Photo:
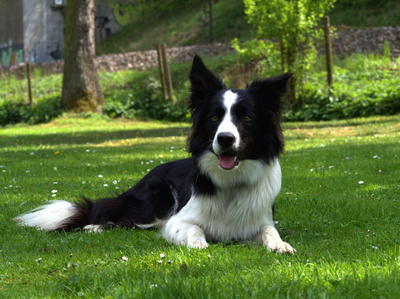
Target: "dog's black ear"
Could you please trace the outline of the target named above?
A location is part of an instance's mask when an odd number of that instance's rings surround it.
[[[190,74],[191,90],[190,106],[192,109],[196,107],[201,102],[205,101],[209,99],[213,96],[219,91],[225,89],[225,86],[221,80],[212,72],[205,66],[201,58],[197,55],[194,55],[193,61]]]
[[[285,94],[288,81],[291,77],[293,73],[287,73],[272,77],[262,80],[259,79],[255,80],[248,85],[246,89],[253,97],[264,100],[269,106],[272,110],[278,112],[281,110],[281,97]]]
[[[252,94],[256,94],[263,97],[268,97],[272,94],[274,95],[281,96],[285,93],[288,80],[292,77],[292,73],[287,73],[272,77],[262,80],[258,79],[253,81],[247,86],[247,90]]]

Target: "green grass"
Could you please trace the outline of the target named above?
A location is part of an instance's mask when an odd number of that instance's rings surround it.
[[[157,9],[157,5],[152,11],[151,16],[138,14],[136,20],[126,26],[120,31],[114,34],[96,49],[97,54],[122,53],[139,50],[156,49],[157,45],[162,43],[166,43],[168,47],[179,46],[183,46],[203,43],[203,10],[201,2],[192,1],[184,5],[178,5],[169,12],[165,12],[162,6]],[[244,7],[242,1],[219,0],[213,4],[213,42],[221,42],[228,43],[235,37],[239,37],[248,38],[252,32],[244,16]]]
[[[114,34],[102,44],[97,47],[97,54],[122,53],[140,50],[156,49],[157,45],[161,43],[166,43],[168,47],[190,45],[203,43],[203,22],[202,18],[203,10],[201,1],[186,1],[185,3],[176,1],[165,1],[152,9],[151,16],[138,13],[134,21],[126,26],[120,31]],[[363,1],[337,0],[334,8],[329,14],[331,18],[331,25],[338,26],[370,27],[397,26],[400,22],[400,3],[396,1]],[[213,18],[213,42],[230,43],[235,37],[244,40],[251,38],[254,34],[255,29],[248,23],[244,11],[243,0],[219,0],[213,2],[212,10]],[[175,2],[168,11],[165,7],[169,3]]]
[[[343,121],[292,123],[285,124],[286,152],[282,155],[283,187],[276,204],[277,227],[283,238],[297,249],[298,254],[294,256],[282,256],[268,252],[262,247],[243,243],[215,244],[204,250],[194,250],[169,244],[160,237],[158,231],[112,230],[102,234],[72,233],[46,233],[30,228],[16,226],[11,218],[51,199],[74,200],[82,194],[92,197],[102,197],[125,191],[157,164],[188,156],[184,150],[188,124],[63,117],[49,124],[31,126],[21,125],[0,128],[0,244],[0,293],[2,298],[82,297],[87,298],[207,298],[281,297],[298,298],[308,297],[351,298],[396,298],[400,296],[400,224],[399,191],[400,161],[400,115]]]
[[[331,24],[338,26],[342,25],[346,26],[365,27],[399,26],[400,18],[400,4],[396,1],[392,0],[386,1],[373,0],[368,2],[369,1],[344,1],[338,0],[335,5],[335,7],[330,14],[331,18]],[[345,4],[342,2],[348,2]]]

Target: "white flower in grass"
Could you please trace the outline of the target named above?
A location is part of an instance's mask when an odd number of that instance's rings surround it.
[[[358,184],[362,185],[363,183],[364,185],[364,181],[359,181]]]
[[[124,256],[122,258],[123,261],[128,261],[128,258]]]
[[[161,255],[160,253],[160,258],[163,259],[165,258],[165,254],[163,252]]]
[[[100,175],[97,176],[100,178],[102,178],[104,176],[100,174]]]
[[[114,185],[118,183],[115,179],[113,182]]]
[[[103,184],[104,187],[108,187],[108,184]]]
[[[52,190],[52,192],[53,194],[59,192],[56,190]]]

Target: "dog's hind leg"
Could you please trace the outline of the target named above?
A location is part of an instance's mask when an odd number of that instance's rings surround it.
[[[93,201],[85,197],[75,203],[64,201],[53,201],[46,205],[40,207],[25,214],[19,216],[14,219],[20,225],[30,226],[49,231],[56,231],[80,229],[90,232],[100,232],[106,228],[118,227],[129,228],[137,227],[142,228],[149,228],[163,225],[164,221],[174,214],[178,208],[178,196],[176,191],[173,186],[169,181],[161,179],[149,179],[144,183],[138,184],[126,192],[116,197],[103,198]]]
[[[176,192],[172,185],[168,181],[160,179],[152,179],[141,185],[140,188],[135,187],[128,191],[114,198],[105,198],[94,201],[84,198],[76,204],[78,211],[63,224],[63,229],[78,227],[89,232],[100,232],[106,228],[118,227],[125,228],[139,228],[148,229],[154,227],[161,227],[168,218],[175,213],[178,205]]]

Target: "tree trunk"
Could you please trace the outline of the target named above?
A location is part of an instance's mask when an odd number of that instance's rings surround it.
[[[88,111],[101,112],[100,106],[104,104],[104,98],[102,94],[95,64],[95,9],[94,0],[68,0],[66,8],[64,39],[65,46],[64,55],[63,83],[62,92],[62,105],[63,109],[77,112]]]

